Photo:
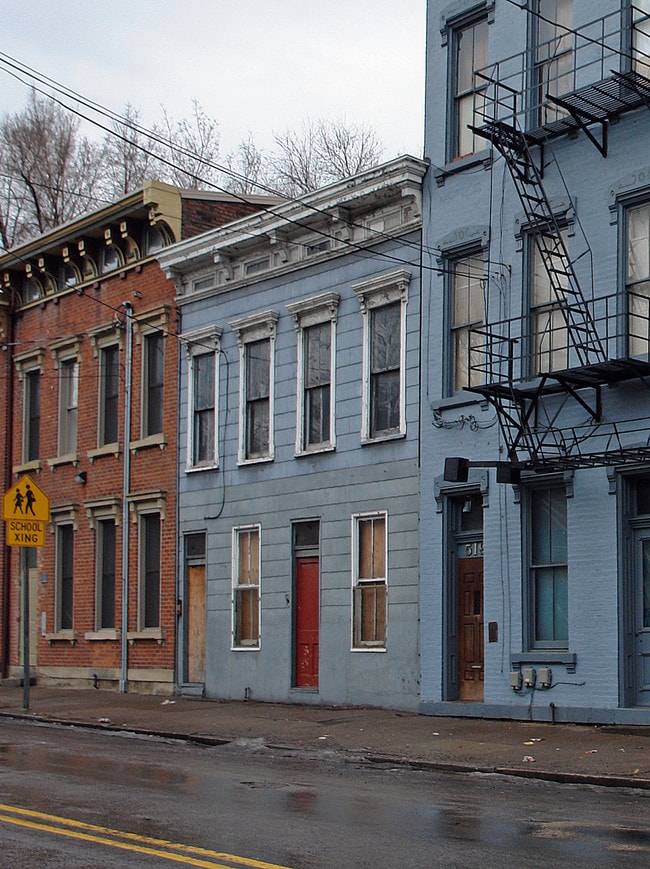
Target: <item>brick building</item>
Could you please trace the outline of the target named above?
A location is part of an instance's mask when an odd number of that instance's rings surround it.
[[[187,191],[151,181],[142,188],[112,204],[43,235],[0,258],[4,328],[7,351],[0,359],[2,386],[15,400],[2,402],[2,425],[8,433],[4,491],[27,473],[50,499],[51,515],[44,548],[5,547],[2,592],[2,656],[5,674],[22,673],[22,588],[29,578],[29,666],[40,683],[101,686],[143,691],[170,690],[174,681],[176,610],[176,461],[178,343],[173,283],[164,276],[154,256],[163,247],[256,210],[264,198],[243,200],[224,194]]]

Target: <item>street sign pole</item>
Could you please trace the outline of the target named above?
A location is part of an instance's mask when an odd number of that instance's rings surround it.
[[[28,712],[30,704],[30,670],[29,637],[30,612],[29,609],[29,571],[28,560],[21,551],[22,570],[23,576],[23,687],[23,709]]]

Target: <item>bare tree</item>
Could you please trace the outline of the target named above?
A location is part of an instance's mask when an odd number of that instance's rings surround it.
[[[102,162],[102,146],[79,136],[79,119],[55,102],[38,96],[32,92],[28,106],[21,112],[5,116],[0,124],[0,164],[4,178],[2,209],[3,244],[8,247],[48,230],[86,211],[95,203]]]
[[[126,104],[120,120],[113,123],[113,132],[106,135],[104,142],[104,179],[107,195],[111,198],[126,194],[138,188],[151,176],[161,174],[158,159],[160,148],[157,138],[159,132],[156,126],[145,132],[141,124],[141,112],[131,104]]]
[[[252,137],[252,133],[249,131],[247,138],[241,141],[235,152],[227,155],[225,162],[227,170],[224,179],[224,187],[231,192],[241,194],[257,194],[265,192],[269,181],[266,155],[256,147]]]
[[[288,130],[275,136],[276,150],[270,159],[272,181],[278,190],[289,195],[299,195],[316,189],[328,183],[345,178],[378,164],[382,156],[383,149],[374,131],[368,126],[361,124],[347,124],[346,120],[330,121],[320,119],[316,121],[307,121],[299,132]]]
[[[220,141],[217,121],[208,116],[197,100],[192,100],[192,117],[175,121],[162,106],[164,139],[160,153],[168,163],[161,171],[171,183],[181,187],[202,189],[218,182],[221,171],[216,163],[218,158]]]

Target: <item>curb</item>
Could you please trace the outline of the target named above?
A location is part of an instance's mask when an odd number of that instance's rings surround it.
[[[367,753],[362,751],[343,749],[340,754],[347,756],[347,760],[370,765],[390,765],[415,770],[455,773],[475,773],[483,775],[498,775],[547,781],[563,784],[578,784],[608,787],[650,790],[650,779],[640,779],[617,775],[603,775],[557,772],[540,769],[528,769],[500,767],[491,767],[442,761],[431,761],[397,756]],[[41,715],[12,712],[0,712],[0,719],[7,719],[30,723],[43,723],[66,727],[74,727],[119,734],[131,734],[207,746],[220,746],[232,744],[236,739],[189,733],[170,732],[125,725],[121,726],[99,722],[52,718]],[[276,743],[264,743],[268,749],[299,752],[306,750],[304,746],[280,745]]]

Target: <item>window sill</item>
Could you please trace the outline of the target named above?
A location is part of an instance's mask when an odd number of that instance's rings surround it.
[[[68,642],[72,645],[75,645],[77,641],[77,633],[73,630],[62,630],[57,632],[45,634],[45,639],[50,645],[54,642]]]
[[[167,443],[167,437],[162,433],[152,435],[139,440],[130,442],[130,451],[136,455],[139,450],[157,446],[162,450],[166,449]]]
[[[433,171],[434,177],[438,186],[443,186],[447,178],[468,169],[481,165],[486,169],[489,168],[492,162],[492,151],[488,148],[452,161],[441,167],[436,167]]]
[[[217,462],[212,464],[208,464],[189,466],[186,467],[185,472],[188,474],[193,474],[202,472],[219,470],[219,466]]]
[[[256,652],[260,651],[260,644],[252,644],[250,645],[246,645],[232,646],[230,651],[237,652]]]
[[[127,632],[127,639],[132,646],[136,641],[149,640],[157,641],[160,646],[164,643],[164,634],[161,628],[150,628],[148,629],[144,629],[140,631],[131,631]]]
[[[79,461],[79,457],[77,453],[71,453],[48,460],[47,462],[51,470],[54,471],[59,466],[70,464],[77,465]]]
[[[430,401],[430,407],[433,412],[455,409],[479,404],[487,406],[488,404],[487,400],[480,395],[466,391],[460,391],[454,395],[437,401]]]
[[[577,655],[566,650],[540,649],[510,655],[510,664],[515,667],[525,665],[534,664],[567,666],[567,672],[575,672]]]
[[[266,456],[254,458],[240,459],[237,463],[239,467],[274,462],[274,455],[270,455]]]
[[[406,431],[400,431],[393,433],[389,433],[372,437],[361,437],[361,446],[367,446],[379,443],[384,443],[390,441],[404,439],[406,438]]]
[[[369,646],[355,647],[350,648],[351,653],[386,653],[388,648],[384,645],[379,645],[375,646],[367,645]]]
[[[83,639],[90,641],[115,641],[120,639],[120,632],[115,629],[101,629],[97,631],[86,632]]]
[[[88,450],[87,454],[90,461],[92,463],[98,458],[109,455],[113,455],[117,460],[121,453],[121,449],[119,443],[115,443],[111,444],[108,444],[92,450]]]
[[[35,460],[18,465],[13,466],[12,470],[14,474],[27,473],[31,471],[40,472],[42,469],[42,462],[39,458],[39,460]]]
[[[297,458],[307,457],[327,453],[334,452],[336,448],[335,445],[329,443],[314,448],[296,451],[294,455]]]

